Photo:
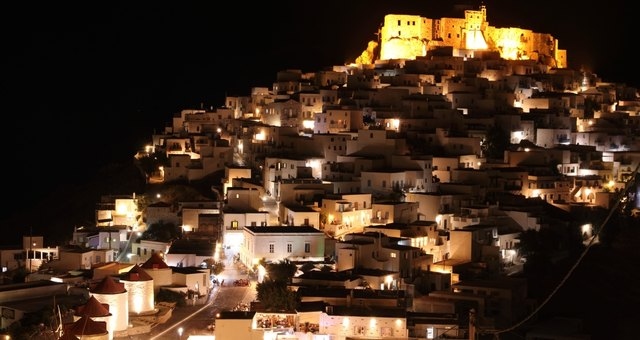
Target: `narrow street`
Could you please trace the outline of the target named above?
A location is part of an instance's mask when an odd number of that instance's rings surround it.
[[[222,310],[231,310],[240,305],[248,305],[256,298],[256,281],[249,280],[249,286],[234,286],[234,280],[245,279],[250,279],[243,267],[239,263],[234,263],[232,250],[224,249],[223,260],[225,264],[225,269],[217,278],[223,285],[215,285],[209,294],[194,301],[189,301],[187,306],[177,307],[173,310],[171,318],[165,323],[154,326],[150,333],[131,336],[127,339],[144,340],[169,340],[195,338],[209,338],[213,339],[214,331],[212,327],[216,314]]]

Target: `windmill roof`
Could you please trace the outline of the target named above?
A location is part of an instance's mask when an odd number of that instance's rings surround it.
[[[141,265],[142,268],[147,269],[164,269],[169,268],[169,267],[163,259],[162,259],[158,253],[154,252],[148,260]]]
[[[123,280],[130,281],[150,281],[154,279],[142,268],[138,265],[136,265],[129,271],[121,276],[122,281]]]
[[[77,307],[76,312],[77,316],[102,317],[112,315],[109,311],[109,305],[100,303],[94,296],[91,296],[85,304]]]
[[[117,282],[110,276],[105,276],[103,280],[98,283],[91,291],[92,293],[103,294],[116,294],[125,293],[126,291],[123,283]]]
[[[107,326],[106,322],[102,321],[95,321],[87,316],[83,316],[75,322],[69,323],[64,325],[64,332],[65,334],[69,333],[73,335],[80,336],[90,335],[107,334]]]

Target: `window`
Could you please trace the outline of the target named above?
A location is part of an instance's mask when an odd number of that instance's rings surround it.
[[[231,222],[231,229],[236,230],[238,229],[238,222],[239,221],[235,220]]]
[[[292,252],[292,243],[287,243],[287,252],[290,253]]]
[[[310,253],[311,251],[311,244],[309,242],[305,242],[304,247],[305,254],[306,253]]]
[[[270,243],[269,246],[269,253],[274,253],[275,251],[275,245],[274,243]]]

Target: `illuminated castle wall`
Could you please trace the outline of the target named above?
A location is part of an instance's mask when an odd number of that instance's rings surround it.
[[[567,61],[566,50],[558,50],[558,42],[552,35],[544,33],[536,33],[526,29],[516,28],[500,28],[489,26],[486,16],[486,7],[481,5],[480,10],[465,10],[465,18],[448,18],[432,19],[414,15],[406,15],[390,14],[385,16],[383,26],[380,31],[380,60],[399,59],[414,59],[420,56],[425,56],[429,50],[439,47],[448,46],[458,50],[483,50],[498,51],[502,58],[510,60],[539,60],[552,67],[567,68]]]

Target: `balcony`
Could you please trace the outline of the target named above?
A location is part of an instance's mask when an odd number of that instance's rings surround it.
[[[375,224],[387,224],[389,220],[388,218],[371,218],[370,223]]]

